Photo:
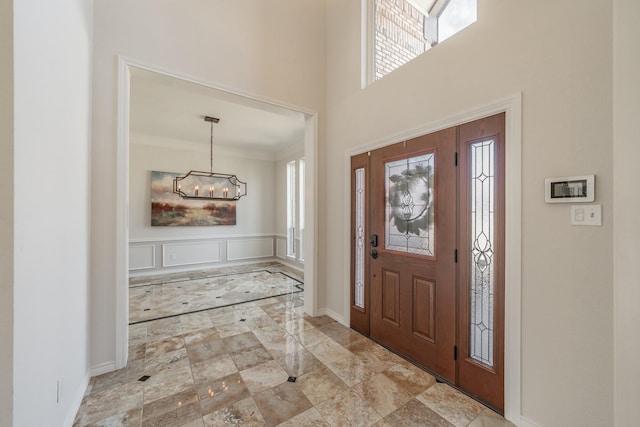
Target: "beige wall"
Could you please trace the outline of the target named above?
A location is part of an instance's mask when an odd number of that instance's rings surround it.
[[[612,277],[612,136],[611,1],[480,1],[478,22],[367,88],[361,89],[360,2],[327,1],[327,126],[326,165],[344,165],[345,151],[409,129],[432,123],[520,92],[523,97],[522,136],[522,413],[527,421],[542,426],[601,426],[613,424]],[[603,205],[603,227],[572,227],[569,222],[569,206],[544,204],[543,182],[546,177],[596,174],[596,203]],[[322,210],[320,235],[326,245],[326,263],[327,309],[344,315],[344,277],[349,254],[343,251],[343,236],[348,226],[344,220],[344,196],[332,199],[331,209]],[[323,188],[344,188],[344,167],[320,170]]]
[[[320,0],[255,0],[237,1],[217,0],[187,3],[170,0],[116,0],[95,2],[95,22],[94,89],[93,174],[92,191],[102,197],[93,199],[92,238],[92,333],[91,354],[93,367],[111,367],[116,359],[115,302],[116,286],[124,286],[116,276],[116,193],[117,171],[116,132],[117,54],[144,64],[224,88],[286,105],[324,114],[325,90],[325,48],[324,1]]]
[[[614,375],[615,387],[614,394],[615,426],[629,426],[637,424],[640,416],[640,368],[638,361],[640,350],[640,311],[638,304],[640,300],[640,255],[638,217],[640,210],[640,199],[637,188],[638,162],[640,155],[640,143],[637,123],[640,112],[640,56],[637,51],[640,38],[640,3],[636,0],[614,0],[614,106],[613,148],[614,160],[614,198],[615,206],[614,219],[615,223],[614,240],[614,356]]]
[[[0,195],[0,296],[0,340],[3,344],[0,348],[0,425],[9,427],[12,423],[13,405],[12,391],[13,387],[13,226],[13,191],[2,191]],[[0,0],[0,179],[5,189],[14,189],[13,144],[14,138],[13,129],[13,0]]]

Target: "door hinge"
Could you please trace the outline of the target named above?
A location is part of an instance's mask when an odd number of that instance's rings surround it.
[[[454,252],[454,262],[457,263],[458,261],[458,252],[457,248]]]
[[[457,346],[454,346],[453,349],[453,355],[454,361],[457,360],[457,355],[458,351],[457,350]]]
[[[455,166],[458,166],[458,152],[455,152]]]

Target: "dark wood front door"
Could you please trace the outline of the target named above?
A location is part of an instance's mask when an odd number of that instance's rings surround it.
[[[371,300],[370,336],[451,381],[455,381],[455,362],[453,358],[456,314],[455,299],[456,274],[455,265],[456,233],[456,174],[455,169],[456,129],[448,129],[379,149],[371,152],[371,236],[378,241],[370,260]]]
[[[504,245],[505,225],[504,204],[505,114],[499,114],[352,157],[352,177],[351,326],[500,411],[504,408]]]

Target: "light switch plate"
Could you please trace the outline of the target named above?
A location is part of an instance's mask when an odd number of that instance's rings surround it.
[[[602,205],[575,205],[571,207],[571,225],[586,226],[602,226]]]

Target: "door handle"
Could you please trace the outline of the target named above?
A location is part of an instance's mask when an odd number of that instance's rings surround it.
[[[373,259],[377,259],[378,255],[378,253],[376,249],[372,249],[370,253],[370,254]]]

